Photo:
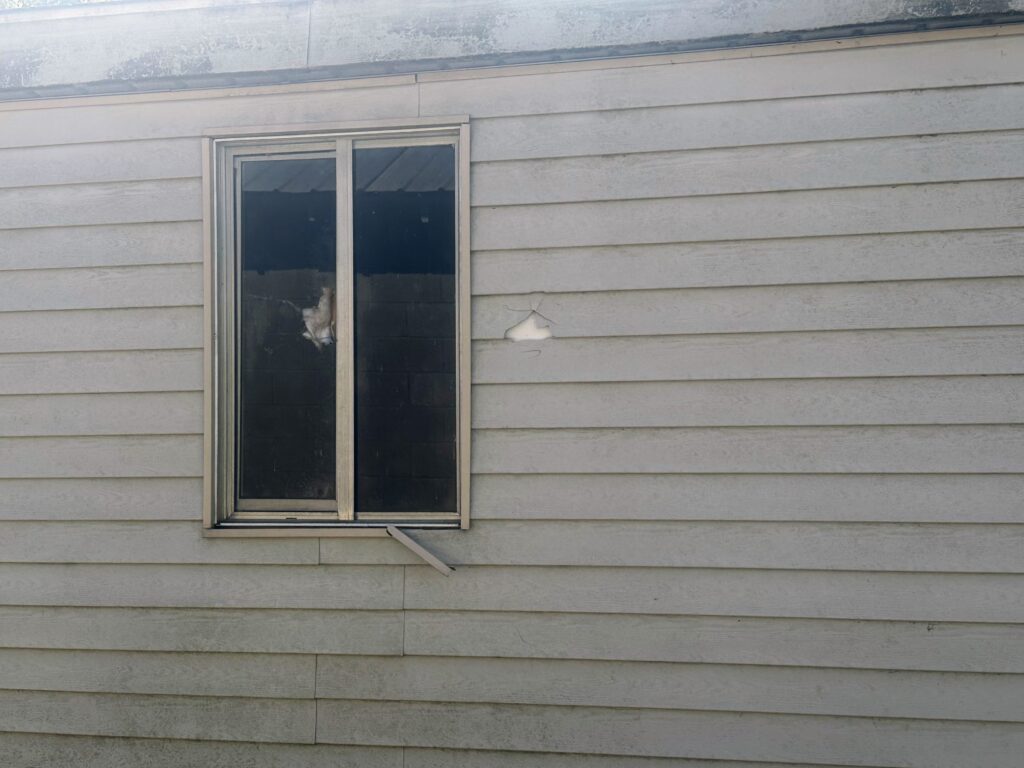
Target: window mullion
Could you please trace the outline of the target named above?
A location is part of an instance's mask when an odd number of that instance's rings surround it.
[[[336,202],[337,206],[336,247],[336,299],[335,320],[336,344],[336,492],[339,519],[351,521],[355,519],[354,502],[355,498],[354,479],[354,344],[353,310],[354,306],[353,231],[352,201],[353,195],[353,143],[351,139],[338,139],[336,151]]]

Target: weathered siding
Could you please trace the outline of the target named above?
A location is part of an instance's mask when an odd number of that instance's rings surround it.
[[[1004,35],[833,50],[762,51],[752,58],[693,56],[401,77],[315,86],[0,105],[0,762],[4,765],[430,768],[821,768],[1017,768],[1024,748],[1024,85],[1024,36]],[[201,538],[202,316],[200,133],[210,127],[468,114],[472,123],[474,430],[472,530],[417,535],[459,571],[446,580],[389,539],[205,539]],[[548,319],[553,339],[512,343],[503,334],[535,309]]]

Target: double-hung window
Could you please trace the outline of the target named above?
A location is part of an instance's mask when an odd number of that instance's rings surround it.
[[[364,529],[396,524],[432,527],[468,526],[469,408],[467,158],[468,125],[454,120],[444,124],[407,123],[401,126],[221,136],[208,139],[206,160],[210,201],[207,217],[207,528],[225,533],[269,529]]]

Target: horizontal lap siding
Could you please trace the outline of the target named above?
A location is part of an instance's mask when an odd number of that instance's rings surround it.
[[[1024,272],[1024,230],[1018,229],[887,234],[615,246],[590,246],[520,250],[475,251],[473,258],[473,287],[476,295],[573,292],[734,286],[801,285],[823,283],[1013,276]]]
[[[476,520],[699,520],[946,523],[1024,523],[1024,476],[1017,474],[849,474],[823,473],[811,475],[773,474],[576,474],[488,474],[476,476],[473,490],[474,514]]]
[[[927,134],[948,134],[1019,129],[1024,122],[1023,86],[1013,84],[1000,86],[966,86],[885,92],[853,93],[744,102],[714,103],[531,115],[522,117],[485,117],[474,122],[473,160],[479,162],[630,153],[710,149],[715,148],[883,138]],[[570,143],[563,139],[568,133],[574,137]]]
[[[0,520],[129,520],[148,519],[161,521],[174,520],[199,520],[201,516],[201,478],[127,478],[102,478],[0,479]]]
[[[196,99],[147,100],[137,103],[78,105],[73,101],[54,109],[5,111],[0,139],[3,146],[13,148],[69,145],[115,141],[168,139],[186,137],[194,140],[208,130],[229,127],[315,123],[415,117],[417,113],[417,88],[411,84],[395,84],[387,87],[340,88],[336,90]]]
[[[478,208],[473,215],[474,247],[485,250],[656,243],[687,241],[727,240],[909,232],[951,229],[987,229],[1019,226],[1024,190],[1018,180],[995,180],[895,186],[681,197],[554,204],[554,208],[538,204]]]
[[[38,227],[183,221],[201,219],[201,185],[198,179],[185,179],[83,184],[70,186],[34,187],[0,190],[0,230]]]
[[[973,375],[1024,374],[1021,327],[980,327],[974,328],[912,329],[856,331],[713,334],[612,338],[560,339],[512,344],[505,341],[485,340],[473,343],[474,384],[571,382],[657,381]]]
[[[441,557],[452,565],[523,565],[655,567],[717,567],[783,569],[831,569],[851,571],[907,571],[1024,573],[1024,525],[987,526],[940,524],[930,525],[843,523],[660,522],[535,521],[483,521],[458,541],[437,532],[423,532],[419,538]],[[321,562],[416,562],[392,542],[382,541],[380,549],[360,547],[361,542],[322,540]],[[38,527],[25,535],[45,530]]]
[[[49,732],[70,734],[182,739],[204,739],[261,742],[313,743],[314,737],[310,722],[315,703],[311,700],[142,695],[0,690],[0,719],[9,731]]]
[[[200,221],[167,222],[56,227],[8,230],[0,230],[0,270],[39,270],[59,268],[121,267],[132,265],[197,263],[202,261],[202,231]],[[45,273],[28,273],[19,279],[44,282],[51,276]]]
[[[977,426],[721,428],[495,430],[477,433],[473,449],[476,471],[502,473],[760,473],[889,473],[1003,473],[1024,473],[1024,425]]]
[[[198,307],[152,309],[108,309],[43,312],[18,312],[0,313],[0,330],[3,340],[0,344],[0,353],[91,351],[200,348],[202,344],[202,311]]]
[[[202,306],[202,270],[199,264],[160,265],[83,268],[12,271],[4,275],[1,298],[4,312],[38,310],[72,310],[153,307]]]
[[[154,434],[200,434],[202,430],[201,408],[203,395],[198,392],[160,392],[156,393],[121,393],[99,394],[0,396],[0,432],[8,436]]]
[[[805,667],[1005,673],[1024,673],[1019,624],[813,619],[561,612],[467,611],[431,610],[411,612],[407,615],[405,649],[409,656],[619,660],[750,665],[769,667]]]
[[[14,765],[358,766],[362,768],[823,768],[961,768],[984,756],[991,768],[1016,767],[1023,744],[1024,580],[1024,164],[1024,36],[685,62],[598,63],[547,73],[511,69],[456,79],[398,77],[347,85],[94,103],[86,100],[2,108],[0,123],[0,658],[0,764]],[[414,117],[418,114],[472,116],[473,529],[460,534],[421,531],[412,535],[458,569],[446,580],[391,539],[201,539],[203,277],[200,133],[212,128]],[[535,310],[553,338],[512,343],[504,334]]]
[[[841,761],[847,765],[896,765],[906,768],[961,768],[982,754],[991,768],[1016,768],[1024,741],[1024,727],[1015,723],[987,723],[836,717],[703,712],[680,710],[638,710],[596,707],[352,701],[321,701],[317,713],[317,739],[330,743],[366,743],[379,745],[440,746],[451,748],[525,750],[577,753],[589,750],[607,754],[805,762]]]
[[[439,580],[422,568],[407,568],[405,606],[417,610],[551,611],[556,612],[777,617],[841,619],[1024,623],[1024,576],[1017,574],[910,573],[739,569],[566,567],[493,566],[462,569],[459,581]]]
[[[19,649],[2,649],[0,653],[0,688],[64,691],[273,698],[308,699],[313,697],[315,658],[308,655],[161,653]]]
[[[237,565],[33,564],[11,563],[1,565],[0,604],[15,606],[89,606],[159,608],[292,608],[363,610],[396,610],[402,607],[402,568],[394,566],[316,567],[316,552],[306,549],[307,565]],[[303,553],[301,547],[294,547],[292,551],[297,560]]]
[[[47,437],[0,437],[0,477],[22,478],[113,477],[193,477],[201,474],[201,436],[183,435],[146,436]]]
[[[4,111],[0,126],[0,338],[0,519],[13,526],[0,534],[0,569],[7,567],[0,605],[0,761],[5,765],[161,765],[346,766],[397,768],[404,760],[401,749],[315,745],[315,654],[401,654],[403,631],[401,566],[321,567],[316,539],[234,541],[201,538],[202,324],[201,131],[215,126],[415,116],[417,95],[408,78],[394,87],[114,106]]]
[[[233,741],[198,741],[174,739],[83,736],[32,733],[21,734],[0,732],[0,759],[7,765],[74,765],[80,768],[104,768],[138,766],[150,768],[237,768],[241,765],[251,768],[283,768],[293,766],[305,768],[404,768],[402,750],[394,748],[375,748],[323,745],[244,743]]]
[[[197,391],[202,389],[202,359],[200,349],[165,349],[152,351],[58,352],[38,353],[0,354],[0,394],[24,395],[66,393]]]
[[[1024,173],[1024,134],[1013,131],[952,136],[901,138],[713,150],[602,155],[593,157],[479,163],[472,179],[474,203],[479,206],[575,202],[593,200],[676,197],[842,187],[852,187],[1021,177]]]
[[[317,667],[317,694],[326,699],[359,699],[383,701],[442,701],[614,707],[644,709],[682,709],[961,720],[987,720],[1021,722],[1024,717],[1024,688],[1020,676],[854,670],[840,670],[621,662],[403,657],[364,659],[338,656],[321,658]]]
[[[863,379],[807,379],[606,383],[566,384],[478,385],[473,394],[478,428],[755,426],[760,425],[902,424],[1024,423],[1024,394],[1019,376],[982,376]]]
[[[334,654],[401,655],[403,617],[399,610],[369,610],[334,608],[180,608],[67,606],[61,607],[7,606],[0,609],[0,648],[11,648],[140,651],[174,652],[188,655],[225,652],[267,654]]]
[[[73,145],[59,145],[33,148],[27,147],[0,149],[0,159],[5,171],[0,183],[4,187],[30,187],[108,181],[129,181],[196,177],[201,175],[201,147],[193,138]]]
[[[537,307],[559,338],[678,335],[690,334],[864,329],[879,328],[1024,325],[1024,278],[1001,278],[799,286],[743,287],[546,294]],[[507,329],[526,317],[531,308],[530,296],[480,296],[474,305],[473,336],[478,339],[501,339]]]

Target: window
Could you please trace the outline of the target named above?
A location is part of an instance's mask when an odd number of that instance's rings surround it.
[[[207,174],[212,203],[208,212],[207,527],[225,532],[258,529],[372,529],[394,524],[428,527],[468,527],[469,403],[467,153],[468,126],[462,121],[443,125],[406,124],[402,127],[217,137],[207,144]]]

